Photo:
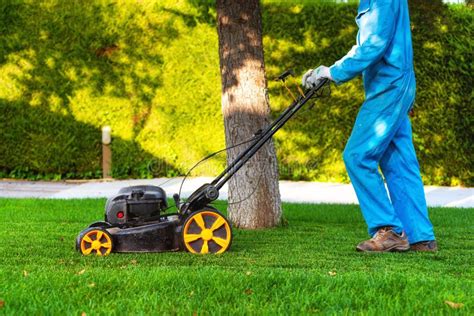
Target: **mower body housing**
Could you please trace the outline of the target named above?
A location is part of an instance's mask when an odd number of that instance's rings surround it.
[[[111,236],[113,243],[113,252],[159,252],[180,250],[179,234],[182,228],[182,221],[179,215],[175,214],[161,214],[168,206],[165,192],[161,187],[150,185],[141,185],[122,188],[118,193],[107,200],[105,207],[105,221],[94,222],[87,228],[80,233],[76,242],[76,247],[79,247],[79,242],[83,235],[92,229],[100,228],[105,231]]]
[[[107,201],[105,208],[105,221],[113,225],[121,225],[137,223],[143,223],[149,221],[160,221],[160,212],[168,207],[165,191],[161,187],[149,185],[144,185],[142,186],[134,186],[122,188],[115,196],[110,197]]]

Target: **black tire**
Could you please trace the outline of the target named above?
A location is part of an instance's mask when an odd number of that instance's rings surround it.
[[[109,223],[105,221],[99,221],[95,222],[89,225],[89,229],[90,228],[96,227],[109,228],[113,226]]]
[[[112,236],[105,228],[101,227],[90,227],[80,232],[80,233],[76,239],[76,249],[83,255],[88,255],[95,254],[99,256],[106,256],[110,254],[113,250],[114,244]]]

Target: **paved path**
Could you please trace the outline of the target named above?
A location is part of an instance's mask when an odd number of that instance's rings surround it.
[[[140,180],[88,181],[80,182],[57,182],[0,180],[0,197],[31,198],[56,198],[60,199],[109,197],[117,193],[120,188],[133,185],[148,184],[161,186],[167,193],[169,197],[178,192],[182,178],[156,178],[158,179]],[[357,204],[357,198],[350,184],[280,181],[280,188],[282,200],[288,202],[329,203]],[[428,206],[459,207],[474,207],[474,188],[444,187],[426,186],[425,190]],[[201,185],[212,180],[212,178],[200,177],[188,179],[183,186],[182,197],[186,197]],[[220,199],[227,199],[227,185],[220,192]]]

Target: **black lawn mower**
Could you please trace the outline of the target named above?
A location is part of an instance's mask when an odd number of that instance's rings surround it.
[[[179,194],[174,194],[173,198],[175,205],[168,206],[166,193],[161,187],[152,185],[134,186],[122,188],[116,195],[108,199],[105,206],[105,220],[92,223],[89,227],[80,232],[76,240],[76,248],[84,255],[95,254],[99,256],[105,256],[113,252],[159,252],[184,250],[194,253],[223,253],[230,248],[232,240],[232,229],[228,219],[210,204],[219,197],[219,191],[224,185],[286,122],[310,100],[322,96],[323,87],[330,83],[326,78],[304,92],[298,87],[299,94],[297,98],[286,85],[285,79],[294,73],[289,69],[278,77],[293,99],[292,104],[282,112],[280,116],[268,126],[256,132],[252,138],[239,144],[224,149],[219,152],[248,143],[248,147],[244,150],[210,183],[204,184],[192,193],[186,201],[182,202]],[[165,213],[172,207],[176,207],[177,213]],[[203,159],[199,163],[213,156],[216,152]],[[189,175],[190,170],[183,180]]]

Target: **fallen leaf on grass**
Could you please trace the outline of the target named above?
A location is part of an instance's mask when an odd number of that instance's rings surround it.
[[[137,264],[137,260],[133,259],[132,261],[131,259],[131,264],[136,265]]]
[[[0,300],[0,308],[3,308],[5,306],[5,302],[2,300]]]
[[[23,276],[26,277],[30,274],[25,270],[23,270]]]
[[[457,303],[449,301],[448,302],[447,300],[443,302],[448,305],[450,307],[454,309],[458,309],[463,307],[465,305],[462,303]]]
[[[245,294],[250,295],[254,292],[253,291],[252,289],[246,289],[244,292]]]
[[[248,276],[249,276],[253,273],[251,271],[247,271],[246,274]]]
[[[80,275],[84,274],[86,270],[84,269],[83,269],[75,274]]]
[[[331,276],[336,276],[337,274],[338,273],[334,271],[330,271],[327,273]]]

